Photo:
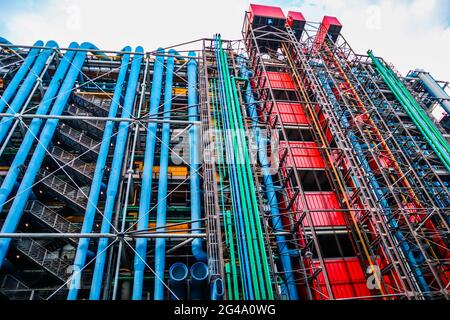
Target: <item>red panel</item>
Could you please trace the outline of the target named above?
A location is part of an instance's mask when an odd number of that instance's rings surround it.
[[[306,21],[304,16],[301,12],[289,11],[288,14],[288,18],[292,18],[292,20],[301,21]]]
[[[315,48],[318,49],[321,47],[324,41],[327,34],[331,36],[334,42],[335,41],[336,41],[342,29],[342,24],[338,21],[337,17],[325,16],[320,27],[319,31],[316,36],[315,43]]]
[[[293,156],[294,160],[293,162],[291,158],[288,154],[285,162],[287,167],[292,167],[295,162],[296,169],[324,169],[325,165],[318,146],[315,142],[289,142]],[[280,154],[280,158],[283,155],[287,147],[287,143],[285,141],[281,141],[279,150]]]
[[[332,289],[333,293],[335,299],[353,298],[371,296],[371,293],[366,284],[366,278],[359,262],[357,258],[341,258],[339,259],[326,259],[324,263]],[[318,277],[318,281],[321,286],[322,291],[327,295],[325,283],[324,274],[320,273]],[[319,262],[315,262],[316,267],[320,266]]]
[[[263,76],[260,81],[260,87],[269,88],[269,82],[273,89],[290,90],[295,90],[296,88],[293,81],[291,77],[288,73],[274,72],[267,72],[267,80],[265,80]]]
[[[254,4],[250,4],[251,21],[252,21],[254,16],[267,17],[277,19],[285,19],[285,15],[280,7],[270,6],[260,5]]]
[[[274,109],[277,109],[280,114],[280,118],[279,120],[288,125],[299,125],[308,126],[309,122],[306,116],[303,108],[301,104],[295,103],[283,103],[277,102]],[[275,121],[276,111],[277,110],[273,110],[273,116],[271,119],[271,125]]]
[[[300,12],[289,11],[288,14],[287,19],[287,23],[291,28],[293,25],[294,21],[297,21],[302,23],[303,25],[306,21],[304,15]]]
[[[339,211],[340,206],[337,198],[335,192],[309,192],[305,193],[306,201],[309,209],[312,210],[311,215],[313,222],[314,226],[319,227],[341,226],[345,226],[346,224],[343,216],[343,212],[337,211],[327,211],[335,209]],[[302,206],[301,201],[299,201],[299,210],[303,210]],[[308,224],[307,220],[303,220],[305,221],[305,226],[309,225]],[[320,210],[325,210],[321,213]]]
[[[325,135],[328,142],[331,143],[333,139],[333,136],[330,129],[328,125],[328,116],[326,115],[321,111],[319,111],[319,116],[318,116],[320,124],[325,130]]]
[[[330,26],[333,26],[337,28],[342,28],[342,25],[336,17],[329,16],[325,16],[323,19],[322,23],[326,28],[328,31],[330,28]]]

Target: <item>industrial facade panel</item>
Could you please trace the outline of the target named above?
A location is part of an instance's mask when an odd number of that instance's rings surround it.
[[[306,202],[308,206],[308,209],[312,211],[310,214],[312,218],[315,227],[321,227],[344,226],[346,225],[345,220],[343,216],[343,212],[339,211],[340,207],[339,202],[334,192],[307,192],[305,194]],[[302,205],[300,200],[299,203],[299,211],[303,210]],[[305,218],[305,226],[309,225]]]
[[[295,103],[291,103],[277,102],[275,105],[275,109],[277,109],[280,115],[280,121],[285,125],[296,125],[307,126],[309,125],[309,121],[305,114],[304,110],[301,104]],[[275,111],[272,112],[271,122],[272,126],[274,123],[277,115]]]
[[[338,259],[325,259],[324,263],[333,293],[335,299],[355,298],[362,297],[370,297],[371,293],[368,287],[366,278],[359,262],[357,258],[340,258]],[[319,273],[318,280],[321,291],[326,295],[328,295],[325,283],[325,279],[323,273]],[[319,262],[315,262],[316,267],[320,265]],[[317,294],[319,300],[321,295]]]
[[[296,87],[290,74],[281,72],[277,72],[267,71],[267,77],[264,77],[264,73],[260,79],[260,83],[259,83],[261,88],[269,88],[269,82],[272,89],[281,90],[296,90]]]
[[[255,23],[256,23],[255,18],[263,18],[261,17],[281,20],[285,20],[285,16],[281,8],[280,7],[261,5],[254,4],[250,4],[250,22]]]
[[[293,155],[293,159],[288,155],[286,159],[286,167],[294,167],[294,163],[297,169],[325,169],[325,164],[321,154],[318,146],[316,142],[289,142],[281,141],[279,151],[281,158],[286,151],[288,144],[290,147]]]

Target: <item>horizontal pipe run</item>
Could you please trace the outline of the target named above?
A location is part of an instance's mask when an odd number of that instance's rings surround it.
[[[14,44],[0,43],[0,47],[4,47],[9,48],[13,47],[17,49],[17,48],[28,49],[53,49],[58,52],[69,50],[72,50],[68,48],[52,48],[45,46],[40,46],[20,45]],[[79,48],[74,51],[81,52],[90,52],[94,54],[97,53],[122,55],[125,54],[133,54],[131,55],[137,54],[141,55],[141,52],[131,51],[132,52],[123,51],[107,50],[109,51],[101,50],[92,50]],[[179,59],[193,59],[198,60],[202,57],[195,57],[180,55],[174,55],[157,53],[153,51],[144,53],[145,56],[157,56],[172,57],[170,56],[176,57]],[[116,58],[112,55],[107,58]],[[203,41],[203,39],[199,39],[198,41]],[[207,40],[209,39],[204,39]]]
[[[178,124],[183,124],[202,125],[201,121],[190,121],[186,120],[186,121],[181,120],[147,119],[125,118],[115,118],[102,117],[80,116],[63,116],[47,115],[25,114],[16,114],[12,117],[16,118],[31,119],[37,118],[42,119],[74,120],[84,120],[103,121],[126,122],[156,123],[163,124],[163,123]],[[0,118],[5,117],[10,117],[12,116],[4,113],[0,113]]]
[[[40,234],[32,233],[0,233],[0,238],[9,238],[20,239],[24,238],[37,239],[49,239],[86,238],[97,238],[95,239],[104,238],[113,239],[118,238],[122,238],[126,240],[130,240],[140,238],[158,238],[175,239],[179,239],[206,238],[206,234],[202,233],[190,234],[191,233],[183,234],[173,234],[157,233],[129,235],[124,236],[119,234],[102,233],[94,234],[88,233],[84,234],[80,233],[67,233],[63,234],[51,233],[38,233]]]

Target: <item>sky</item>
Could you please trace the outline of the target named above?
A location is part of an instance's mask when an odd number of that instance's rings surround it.
[[[103,50],[119,50],[128,45],[142,45],[147,51],[205,37],[211,37],[216,33],[221,33],[224,39],[240,39],[244,12],[248,9],[250,1],[242,0],[156,0],[13,0],[0,0],[0,11],[2,15],[0,22],[0,35],[17,44],[31,44],[38,40],[56,40],[61,47],[67,47],[71,41],[90,41]],[[369,49],[374,50],[375,54],[394,64],[401,73],[406,74],[410,69],[420,68],[429,71],[438,79],[450,81],[450,0],[257,0],[251,2],[282,7],[286,13],[290,10],[302,11],[308,21],[319,22],[324,15],[337,16],[343,25],[343,34],[356,52],[364,53]]]

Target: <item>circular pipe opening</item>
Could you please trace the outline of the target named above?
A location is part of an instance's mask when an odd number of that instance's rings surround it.
[[[175,281],[182,281],[186,279],[188,275],[188,268],[185,264],[181,263],[175,263],[170,267],[169,272],[170,278]]]
[[[207,279],[209,272],[208,267],[205,263],[201,262],[198,262],[193,265],[192,265],[190,270],[192,278],[197,281],[202,281]]]

